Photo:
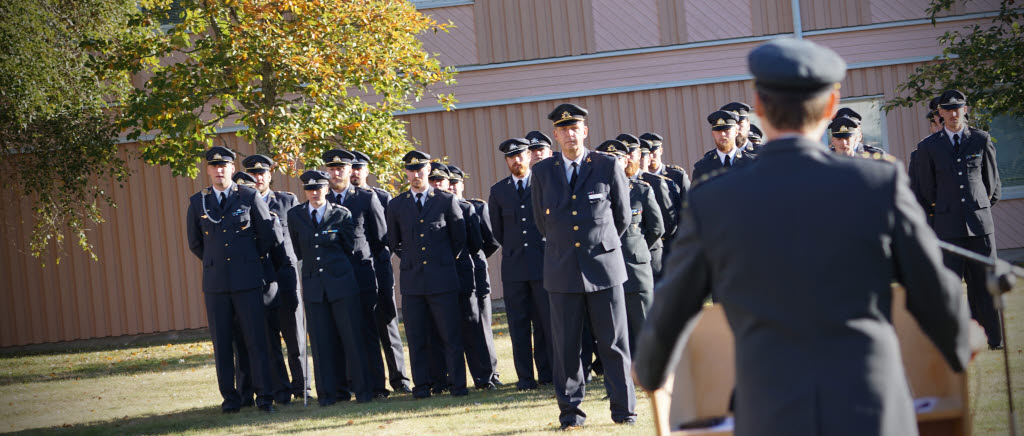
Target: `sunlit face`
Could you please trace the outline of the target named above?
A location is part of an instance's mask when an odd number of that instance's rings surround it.
[[[749,119],[742,119],[738,124],[739,127],[738,136],[743,138],[747,138],[750,130],[750,124]]]
[[[326,195],[328,188],[326,185],[317,188],[309,189],[304,189],[304,192],[308,201],[313,207],[318,208],[324,204],[326,200]]]
[[[938,110],[940,115],[944,121],[944,127],[953,132],[958,132],[963,128],[964,122],[964,117],[967,112],[967,106],[963,106],[955,109],[944,109],[940,107]]]
[[[641,153],[640,158],[640,168],[646,171],[651,171],[652,161],[651,157],[652,153]]]
[[[425,165],[416,170],[412,170],[406,169],[405,171],[407,180],[411,188],[418,191],[421,191],[427,187],[427,176],[430,170],[429,165]]]
[[[663,147],[660,147],[656,150],[652,150],[649,155],[649,159],[647,165],[648,171],[655,171],[660,167],[662,163]]]
[[[536,150],[529,152],[521,152],[514,155],[505,157],[505,161],[512,175],[518,178],[523,178],[528,173],[532,160],[532,156],[536,151]],[[545,148],[545,150],[550,150],[549,148]]]
[[[343,191],[348,188],[350,182],[352,170],[351,165],[342,165],[327,167],[326,171],[331,178],[330,181],[331,189],[338,191]]]
[[[261,195],[265,195],[269,189],[271,184],[272,175],[272,171],[263,171],[255,173],[248,173],[256,180],[255,187]]]
[[[224,163],[218,163],[208,164],[206,167],[206,172],[214,188],[222,191],[227,189],[232,185],[231,176],[234,172],[234,164],[231,162],[226,162]]]
[[[365,165],[358,167],[353,166],[351,172],[350,183],[355,186],[359,187],[366,186],[366,180],[368,176],[368,169]]]
[[[643,161],[642,154],[638,148],[633,151],[627,155],[627,159],[625,165],[625,172],[627,177],[631,178],[641,170],[639,169],[643,167]]]
[[[429,184],[435,188],[439,190],[448,191],[450,186],[450,181],[446,178],[433,178],[429,180]]]
[[[554,138],[560,145],[563,153],[568,158],[573,159],[581,154],[583,150],[585,140],[588,134],[588,127],[581,121],[565,126],[556,126],[553,133]]]
[[[838,138],[833,136],[830,140],[830,143],[833,148],[835,153],[848,156],[854,156],[856,148],[852,137],[844,138]]]
[[[448,190],[457,196],[457,197],[462,198],[465,186],[463,181],[453,181],[449,178],[449,185]]]
[[[528,151],[531,157],[529,161],[529,167],[536,163],[552,155],[552,151],[550,147],[544,147],[542,148]]]
[[[728,153],[735,147],[735,139],[739,129],[735,126],[733,126],[728,129],[722,130],[713,130],[712,134],[717,148],[722,151]]]

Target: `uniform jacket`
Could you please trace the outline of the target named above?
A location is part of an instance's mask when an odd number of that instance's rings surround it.
[[[628,182],[622,168],[618,167],[614,157],[585,150],[578,173],[575,189],[570,191],[561,151],[533,166],[532,171],[532,198],[535,221],[541,234],[546,237],[544,260],[544,288],[550,292],[593,292],[620,285],[626,281],[625,267],[621,253],[621,237],[630,223],[629,192]]]
[[[527,281],[543,279],[545,241],[536,225],[533,211],[532,192],[533,177],[527,177],[522,198],[518,194],[514,179],[510,176],[492,185],[488,199],[490,219],[495,237],[502,248],[501,275],[502,281]]]
[[[710,292],[723,307],[736,342],[735,435],[806,435],[811,434],[900,435],[917,434],[916,418],[901,361],[900,348],[891,321],[891,281],[904,284],[908,310],[954,370],[962,371],[971,356],[967,340],[968,312],[958,278],[942,265],[942,255],[900,167],[884,160],[852,159],[834,155],[808,138],[788,138],[767,143],[756,164],[730,170],[728,177],[718,177],[693,187],[667,265],[671,265],[659,282],[646,326],[638,337],[634,368],[643,387],[660,386],[673,359],[673,345],[699,312]],[[831,224],[861,216],[857,224],[838,232]],[[816,205],[798,210],[777,207],[783,203]],[[759,226],[749,226],[749,216],[758,216]]]
[[[631,222],[621,237],[623,254],[628,278],[624,285],[624,292],[631,293],[654,290],[654,281],[651,260],[651,247],[661,243],[661,237],[665,231],[659,205],[655,199],[652,186],[643,181],[631,181],[630,189]]]
[[[945,239],[993,234],[994,227],[990,208],[999,200],[1001,193],[1001,183],[998,172],[995,149],[987,132],[971,128],[966,128],[958,152],[954,156],[952,142],[944,129],[927,137],[918,144],[916,153],[919,191],[928,211],[934,215],[933,227],[938,237]]]
[[[378,303],[377,310],[388,320],[392,319],[397,316],[397,309],[394,294],[394,289],[395,281],[392,263],[392,258],[391,251],[387,245],[387,233],[385,228],[383,239],[384,245],[374,258],[374,269],[377,281],[378,297]],[[388,204],[392,198],[391,194],[385,190],[377,187],[372,188],[380,203],[385,214],[385,224],[386,222],[386,213]]]
[[[691,183],[691,179],[685,170],[681,166],[663,164],[661,169],[658,174],[667,177],[675,183],[679,196],[684,196],[690,187]],[[682,203],[677,201],[677,205]]]
[[[465,252],[467,237],[465,221],[457,200],[452,193],[431,188],[422,211],[418,210],[412,191],[405,191],[390,201],[387,210],[388,243],[391,251],[400,257],[400,271],[401,291],[402,295],[422,295],[458,291],[461,287],[454,261]]]
[[[212,188],[207,188],[191,196],[186,220],[189,249],[203,262],[203,292],[222,293],[262,288],[274,278],[267,278],[263,260],[270,253],[274,271],[291,266],[290,261],[284,254],[281,235],[274,229],[274,220],[266,204],[253,188],[233,184],[228,189],[224,207],[218,206]]]
[[[376,277],[373,266],[373,257],[383,249],[385,242],[385,235],[387,230],[383,206],[379,202],[377,195],[370,189],[354,187],[350,185],[345,194],[342,205],[350,211],[355,227],[354,248],[351,262],[354,268],[361,291],[365,293],[375,293],[377,288]],[[333,190],[327,195],[333,202]]]
[[[674,233],[677,226],[677,208],[676,201],[678,197],[678,188],[672,180],[667,177],[653,174],[645,172],[641,172],[639,178],[650,185],[652,192],[659,207],[664,227],[663,235],[669,239]],[[653,250],[662,249],[663,243],[660,237],[650,248]]]
[[[476,292],[478,296],[488,295],[491,291],[490,286],[488,270],[487,258],[494,254],[501,247],[495,237],[491,223],[489,208],[486,202],[481,199],[470,199],[469,201],[474,207],[476,215],[480,222],[480,230],[482,241],[482,249],[472,253],[476,278]]]
[[[272,296],[276,293],[279,301],[289,308],[294,308],[298,303],[297,287],[299,282],[297,269],[298,264],[287,225],[287,211],[296,205],[297,200],[294,194],[284,191],[269,191],[266,197],[266,202],[269,210],[275,221],[275,228],[279,233],[283,242],[282,247],[292,267],[279,271],[274,271],[275,281],[270,284],[270,289],[265,296]],[[273,263],[268,256],[264,261],[265,269],[273,269]]]
[[[458,199],[458,205],[463,214],[466,231],[466,250],[465,254],[456,259],[456,267],[461,285],[461,292],[465,294],[470,294],[476,291],[476,284],[475,263],[473,254],[483,249],[483,241],[479,216],[476,213],[476,209],[468,200]]]
[[[695,184],[707,179],[705,176],[711,177],[713,171],[725,168],[720,160],[716,150],[713,148],[704,154],[704,156],[694,164],[693,179]],[[734,161],[731,164],[731,168],[741,167],[750,163],[757,157],[745,148],[737,150]]]
[[[288,228],[297,257],[301,262],[301,272],[303,296],[303,301],[316,303],[333,302],[359,293],[359,287],[355,280],[354,270],[350,260],[353,255],[355,234],[355,225],[350,211],[344,207],[328,202],[323,216],[318,225],[311,220],[308,201],[289,209],[287,216]]]

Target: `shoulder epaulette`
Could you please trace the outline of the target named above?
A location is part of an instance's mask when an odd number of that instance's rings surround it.
[[[877,160],[884,160],[890,162],[897,162],[896,158],[886,153],[882,152],[862,152],[861,155],[862,157]]]
[[[680,171],[686,172],[685,171],[682,167],[675,165],[667,165],[667,168],[670,169]]]
[[[645,186],[650,187],[651,185],[647,182],[639,178],[636,180],[632,182],[635,183],[642,185],[640,186]]]
[[[211,188],[207,187],[208,188],[205,188],[201,191],[203,195],[208,195],[212,192]]]
[[[709,158],[709,159],[717,157],[716,149],[711,149],[702,156],[705,158]]]
[[[691,189],[706,182],[715,178],[727,172],[726,168],[718,168],[704,174],[698,179],[693,180]]]
[[[486,203],[486,201],[482,199],[478,198],[472,198],[468,200],[471,202],[475,202]]]

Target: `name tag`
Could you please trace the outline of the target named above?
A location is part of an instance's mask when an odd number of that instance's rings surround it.
[[[588,195],[588,198],[591,200],[598,200],[604,198],[604,194],[602,193],[592,193]]]

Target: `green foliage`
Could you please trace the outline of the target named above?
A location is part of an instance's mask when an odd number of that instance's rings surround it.
[[[81,42],[99,37],[109,38],[121,32],[127,16],[135,11],[135,2],[115,0],[88,0],[72,2],[52,0],[9,0],[0,3],[0,89],[0,178],[4,189],[31,199],[34,223],[29,243],[30,252],[38,258],[55,246],[59,261],[66,235],[72,235],[78,246],[95,258],[87,235],[90,225],[103,222],[99,207],[104,203],[115,206],[109,194],[100,184],[110,187],[126,178],[129,173],[115,143],[117,131],[110,117],[103,112],[107,102],[125,93],[130,88],[128,80],[106,80],[95,74],[90,65],[90,56]]]
[[[139,39],[97,43],[105,71],[130,73],[147,79],[125,102],[121,119],[130,140],[142,140],[141,155],[149,164],[169,166],[174,174],[196,177],[202,151],[216,142],[216,128],[238,124],[247,127],[238,133],[277,161],[282,171],[294,173],[302,165],[317,165],[321,152],[336,146],[363,151],[377,160],[383,184],[399,174],[398,159],[409,147],[404,126],[392,113],[412,108],[411,103],[429,94],[429,84],[453,84],[453,72],[424,51],[416,35],[427,30],[446,31],[451,24],[439,24],[419,12],[406,0],[181,0],[173,4],[149,4],[129,22],[134,28],[146,30]],[[455,102],[450,95],[434,95],[443,104],[449,107]]]
[[[1002,0],[999,13],[990,24],[973,24],[960,30],[948,31],[937,39],[943,46],[943,55],[936,59],[941,62],[931,63],[917,69],[897,90],[902,96],[887,101],[883,108],[888,111],[898,107],[911,107],[918,103],[926,103],[948,89],[957,89],[965,93],[971,107],[972,123],[985,129],[993,116],[1006,115],[1024,117],[1024,35],[1021,30],[1021,12],[1014,7],[1015,0]],[[951,9],[955,0],[932,0],[927,11],[934,25],[937,16]]]

